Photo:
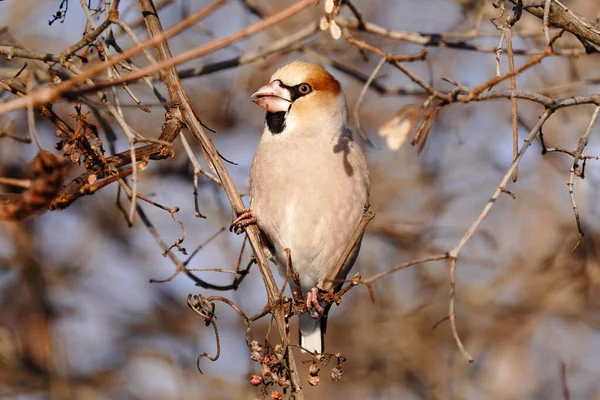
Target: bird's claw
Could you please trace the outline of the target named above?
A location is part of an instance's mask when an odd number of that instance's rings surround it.
[[[308,310],[311,314],[313,318],[317,319],[324,311],[324,310],[318,301],[318,295],[319,289],[315,287],[310,290],[306,295],[306,305]],[[315,311],[311,312],[311,311],[314,306]]]
[[[256,224],[257,220],[252,214],[250,209],[246,208],[233,220],[229,228],[229,231],[239,235],[239,234],[243,233],[244,229],[249,225]]]

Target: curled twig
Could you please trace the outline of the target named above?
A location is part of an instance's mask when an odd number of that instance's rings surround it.
[[[200,367],[200,360],[205,357],[215,362],[220,356],[220,340],[217,326],[214,320],[216,318],[214,314],[214,304],[207,299],[200,295],[193,295],[189,294],[187,300],[187,304],[195,313],[199,315],[205,320],[206,326],[212,325],[215,335],[217,349],[216,356],[211,356],[208,352],[204,352],[197,357],[197,369],[202,375],[203,373]]]

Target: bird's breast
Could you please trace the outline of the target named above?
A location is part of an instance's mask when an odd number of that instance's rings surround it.
[[[260,142],[251,169],[251,207],[261,229],[274,248],[276,259],[280,268],[285,268],[284,248],[290,248],[294,267],[306,284],[313,287],[326,276],[329,269],[333,267],[354,231],[362,214],[364,204],[368,199],[369,185],[367,167],[360,149],[354,142],[346,143],[344,149],[336,149],[339,143],[331,141],[312,141],[306,140],[298,142],[272,141]]]

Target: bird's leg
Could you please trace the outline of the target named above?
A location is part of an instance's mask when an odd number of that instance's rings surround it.
[[[327,292],[323,287],[323,282],[321,281],[317,286],[312,288],[306,295],[306,305],[309,313],[314,306],[315,311],[311,314],[314,319],[318,318],[324,311],[324,310],[318,301],[318,295],[319,291],[323,292]]]
[[[228,230],[235,233],[239,235],[243,232],[244,228],[257,222],[256,218],[252,216],[251,210],[245,207],[241,212],[233,221]]]

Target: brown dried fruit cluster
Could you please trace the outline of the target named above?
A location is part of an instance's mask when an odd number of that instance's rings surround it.
[[[311,386],[315,386],[319,385],[320,381],[320,379],[318,375],[320,371],[320,367],[317,364],[316,360],[313,360],[313,361],[309,368],[309,375],[308,382]]]
[[[56,136],[62,139],[55,144],[55,148],[62,151],[65,158],[69,160],[74,164],[78,164],[83,162],[84,166],[89,169],[98,161],[104,162],[104,153],[103,144],[98,135],[98,131],[96,126],[85,120],[89,113],[81,114],[81,108],[76,106],[77,114],[70,115],[77,121],[77,127],[73,133],[68,135],[62,130],[56,130]]]
[[[47,207],[58,193],[64,180],[66,172],[66,166],[63,160],[46,151],[40,151],[36,157],[31,162],[29,166],[32,177],[30,185],[26,191],[19,195],[15,195],[0,201],[0,219],[11,220],[22,220],[39,214],[46,210]]]
[[[341,366],[340,366],[333,368],[330,372],[330,378],[333,382],[337,382],[341,380],[343,376],[343,372],[342,371]]]
[[[291,386],[289,377],[289,373],[285,365],[283,347],[279,344],[271,348],[268,344],[264,346],[254,340],[249,344],[250,352],[250,358],[254,361],[261,363],[260,371],[262,376],[256,375],[252,375],[250,379],[250,383],[255,386],[263,385],[276,384],[285,389]]]
[[[327,367],[332,360],[337,361],[337,366],[330,370],[329,377],[334,383],[339,381],[343,378],[342,363],[347,359],[338,353],[336,354],[324,353],[313,357],[312,361],[306,361],[305,363],[310,362],[308,382],[311,386],[318,386],[320,382],[319,374],[321,369]]]

